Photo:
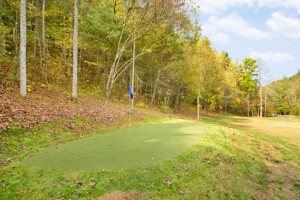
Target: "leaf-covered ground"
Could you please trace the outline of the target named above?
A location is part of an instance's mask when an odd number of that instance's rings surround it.
[[[0,131],[7,131],[13,128],[33,128],[41,123],[54,121],[60,119],[71,119],[76,118],[91,121],[89,122],[100,123],[109,126],[113,123],[119,121],[122,117],[130,115],[128,114],[129,108],[121,104],[115,104],[111,103],[104,107],[102,101],[94,97],[80,96],[79,100],[72,102],[69,96],[65,94],[57,92],[56,93],[45,90],[40,90],[33,93],[29,93],[26,98],[20,98],[18,91],[5,93],[0,94]],[[135,111],[133,117],[138,118],[142,117]],[[72,124],[66,124],[66,126],[70,126],[72,129]]]

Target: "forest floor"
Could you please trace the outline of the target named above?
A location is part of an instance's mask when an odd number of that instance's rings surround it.
[[[22,161],[27,156],[51,146],[94,136],[126,127],[139,126],[146,123],[157,123],[176,118],[194,118],[190,116],[163,114],[158,111],[153,112],[149,109],[138,109],[130,113],[127,105],[114,102],[103,108],[103,101],[94,96],[82,95],[78,101],[72,102],[66,94],[58,95],[52,92],[34,91],[25,99],[20,98],[16,92],[1,94],[0,103],[0,199],[300,199],[300,170],[299,138],[299,120],[291,121],[284,119],[269,119],[247,118],[232,116],[221,116],[203,117],[199,123],[208,127],[198,143],[183,153],[171,159],[151,166],[113,171],[68,171],[49,169],[23,165]]]

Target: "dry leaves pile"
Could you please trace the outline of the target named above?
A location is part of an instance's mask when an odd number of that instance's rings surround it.
[[[108,104],[105,108],[102,101],[94,97],[80,97],[76,102],[71,102],[70,98],[62,94],[53,93],[46,91],[42,91],[28,94],[26,98],[21,98],[17,91],[1,94],[0,95],[0,133],[4,130],[7,131],[14,127],[19,128],[32,128],[41,123],[52,121],[63,118],[68,119],[77,118],[87,120],[90,122],[101,123],[107,126],[119,121],[125,116],[128,116],[128,107],[120,104]],[[136,118],[141,118],[141,114],[135,112],[131,115]]]

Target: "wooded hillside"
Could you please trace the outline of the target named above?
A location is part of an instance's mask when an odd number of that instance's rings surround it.
[[[34,93],[36,88],[43,88],[50,91],[55,85],[64,88],[66,94],[75,98],[86,90],[92,91],[98,94],[105,104],[112,98],[128,98],[128,85],[131,84],[134,91],[134,100],[133,105],[137,105],[150,107],[157,106],[163,111],[173,111],[178,112],[185,105],[190,105],[198,109],[198,116],[213,111],[224,113],[233,113],[241,115],[269,115],[273,113],[299,115],[299,73],[293,77],[276,82],[267,87],[262,88],[262,78],[261,63],[251,58],[245,58],[241,63],[232,61],[228,53],[217,51],[212,47],[209,38],[201,37],[201,22],[195,21],[199,10],[187,0],[84,0],[78,1],[78,31],[76,27],[76,1],[35,0],[29,1],[1,0],[0,15],[0,87],[1,93],[8,93],[13,90],[18,90],[21,83],[21,94]],[[26,12],[21,12],[21,2]]]

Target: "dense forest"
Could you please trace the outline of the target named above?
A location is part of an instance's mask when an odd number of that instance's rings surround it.
[[[36,88],[51,89],[54,85],[63,88],[74,100],[83,90],[89,90],[98,94],[105,104],[113,99],[128,98],[128,87],[130,83],[134,91],[134,100],[132,106],[150,107],[157,106],[164,112],[171,111],[178,112],[188,106],[198,110],[198,117],[209,112],[231,113],[248,116],[270,116],[274,114],[287,114],[300,115],[300,71],[292,77],[273,82],[268,85],[263,83],[268,83],[265,67],[259,59],[253,58],[246,58],[241,62],[232,60],[227,52],[218,52],[213,48],[209,39],[201,35],[201,22],[195,20],[200,9],[186,0],[69,0],[62,1],[52,0],[20,0],[1,0],[0,13],[0,93],[9,92],[20,88],[22,96],[34,92]]]
[[[270,98],[270,112],[275,113],[289,115],[287,114],[300,115],[300,100],[299,102],[300,94],[300,71],[299,69],[297,74],[289,78],[285,77],[283,79],[276,81],[272,82],[266,89],[268,93],[268,98]]]

